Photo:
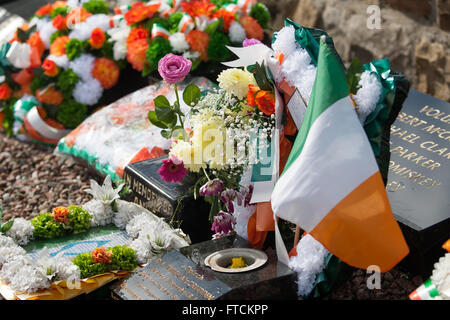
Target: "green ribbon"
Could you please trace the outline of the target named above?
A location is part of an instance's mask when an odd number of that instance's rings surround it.
[[[7,54],[11,46],[11,44],[9,43],[3,43],[0,47],[0,76],[1,76],[5,75],[6,69],[11,67],[10,63],[9,62],[6,57]]]
[[[18,116],[21,112],[24,117],[33,107],[40,105],[37,99],[33,96],[28,99],[19,99],[13,106],[14,119],[20,123],[24,123],[23,117]],[[19,110],[23,110],[24,111],[19,111]]]

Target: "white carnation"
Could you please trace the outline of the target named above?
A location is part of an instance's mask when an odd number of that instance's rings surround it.
[[[10,230],[7,231],[6,235],[12,238],[16,243],[20,245],[24,245],[28,244],[33,237],[34,229],[34,228],[30,221],[27,220],[22,218],[15,218],[14,221],[13,225]]]
[[[92,217],[90,221],[91,228],[92,227],[104,226],[112,223],[113,212],[110,205],[106,205],[102,202],[98,200],[94,199],[82,205],[82,208],[88,212]]]
[[[278,32],[276,34],[276,39],[272,45],[272,47],[275,52],[279,52],[285,54],[283,55],[288,56],[292,54],[299,47],[295,39],[295,29],[294,27],[289,25],[283,28]]]
[[[0,266],[1,266],[7,263],[13,259],[20,256],[26,256],[26,253],[24,249],[19,246],[15,245],[16,246],[10,246],[0,247]]]
[[[91,72],[93,68],[93,65],[96,59],[94,55],[88,54],[82,54],[77,58],[69,62],[69,68],[73,70],[73,72],[77,74],[82,80],[87,81],[91,80],[93,78]]]
[[[246,38],[246,34],[245,30],[242,26],[241,24],[236,21],[233,21],[229,29],[229,35],[231,42],[236,43],[242,44],[242,43]]]
[[[128,223],[136,216],[144,212],[144,209],[135,204],[126,201],[120,200],[116,200],[116,203],[118,212],[114,212],[113,215],[113,222],[117,227],[121,229],[125,229]]]
[[[64,69],[67,69],[69,65],[69,60],[66,54],[60,56],[50,55],[45,59],[47,59],[53,61],[56,65]]]
[[[70,39],[77,39],[82,41],[89,40],[91,35],[92,31],[97,28],[101,28],[102,30],[107,31],[110,27],[110,19],[108,15],[104,14],[96,14],[89,17],[83,22],[77,23],[72,26],[72,30],[69,34]]]
[[[39,35],[41,39],[45,45],[46,49],[50,49],[50,38],[54,33],[58,31],[54,26],[53,27],[52,20],[49,18],[45,17],[41,19],[34,17],[30,22],[29,26],[31,27],[36,26],[36,29],[39,33]]]
[[[382,86],[376,75],[369,71],[362,72],[361,78],[358,85],[359,88],[357,92],[353,97],[355,102],[357,106],[357,113],[362,124],[364,123],[368,115],[374,111],[380,99],[382,92]]]
[[[103,93],[103,88],[99,81],[94,78],[87,80],[82,80],[77,83],[74,89],[72,94],[74,98],[77,102],[85,104],[89,106],[97,103],[100,99]]]
[[[189,45],[186,40],[185,35],[184,33],[178,32],[169,36],[169,40],[172,47],[175,52],[182,53],[188,50],[189,50]]]
[[[433,273],[432,271],[431,279],[433,283],[436,287],[442,298],[446,300],[450,300],[450,253],[447,253],[445,256],[441,257],[437,263],[435,263]]]

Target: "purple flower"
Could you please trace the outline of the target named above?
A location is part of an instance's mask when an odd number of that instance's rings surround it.
[[[211,231],[215,231],[215,236],[214,234],[213,239],[229,235],[234,231],[234,226],[236,223],[236,221],[233,215],[225,212],[224,211],[220,211],[214,218],[214,220]]]
[[[253,185],[249,185],[249,187],[241,187],[240,192],[241,197],[238,197],[237,202],[240,207],[242,204],[242,200],[244,200],[244,207],[246,207],[250,205],[250,202],[252,197],[253,189]]]
[[[163,164],[159,170],[158,171],[161,177],[164,181],[172,183],[176,183],[182,181],[184,177],[188,174],[188,171],[184,166],[183,162],[178,160],[176,157],[165,160],[163,160]]]
[[[221,194],[220,200],[226,205],[227,209],[230,213],[234,213],[234,207],[233,202],[237,197],[238,201],[242,201],[242,195],[236,191],[232,189],[228,189],[224,191]]]
[[[161,76],[164,80],[170,84],[174,84],[182,81],[187,75],[190,71],[192,64],[190,60],[184,58],[184,57],[172,54],[168,54],[162,58],[158,63],[158,71]]]
[[[223,188],[223,183],[220,179],[216,178],[214,179],[209,181],[204,185],[200,188],[200,195],[204,197],[208,197],[218,195],[222,192]]]
[[[252,38],[248,39],[247,37],[243,42],[243,47],[246,47],[259,44],[262,44],[262,42],[256,39]]]

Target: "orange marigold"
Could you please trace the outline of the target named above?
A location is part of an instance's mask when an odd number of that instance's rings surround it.
[[[0,100],[6,100],[10,98],[12,94],[12,90],[11,89],[6,83],[2,83],[0,86]]]
[[[246,33],[248,39],[249,38],[253,38],[262,41],[264,37],[264,33],[263,29],[258,23],[255,19],[249,16],[244,16],[240,21]]]
[[[194,51],[200,53],[200,59],[203,61],[207,61],[208,59],[207,51],[209,46],[210,36],[206,33],[202,31],[194,29],[194,30],[190,31],[186,36],[186,40],[188,43],[192,51]]]
[[[58,105],[62,103],[64,99],[64,98],[61,92],[57,90],[56,89],[54,85],[52,85],[45,89],[40,89],[36,90],[36,96],[37,100],[43,103],[53,105]]]
[[[95,60],[91,73],[93,77],[97,79],[101,84],[104,89],[108,89],[114,86],[117,82],[120,74],[120,70],[117,64],[113,61],[107,58],[103,57]]]
[[[51,13],[53,9],[51,4],[48,4],[41,7],[36,11],[35,15],[39,17],[43,17],[42,16],[51,14]]]
[[[50,54],[57,56],[61,56],[65,54],[66,54],[65,46],[70,39],[69,40],[69,36],[60,36],[54,40],[50,47]]]
[[[256,105],[255,97],[256,93],[260,90],[259,87],[256,86],[252,84],[249,84],[249,90],[247,94],[247,102],[250,106],[255,107]]]
[[[107,251],[105,247],[103,246],[94,249],[91,254],[92,254],[93,259],[93,263],[111,263],[112,261],[112,253],[111,251]]]
[[[61,223],[68,224],[68,216],[69,212],[68,208],[64,207],[55,207],[52,212],[52,216],[53,220],[54,220]]]
[[[136,2],[138,3],[133,3],[131,9],[125,13],[124,17],[127,22],[127,25],[131,25],[153,17],[153,16],[158,10],[161,4],[158,3],[156,4],[145,5],[143,2]]]
[[[224,28],[226,33],[228,33],[230,27],[233,21],[235,21],[235,15],[231,12],[224,9],[219,9],[221,10],[217,10],[214,14],[214,17],[220,19],[218,18],[222,18],[224,22]]]
[[[83,22],[89,17],[92,15],[91,13],[84,9],[85,8],[79,7],[81,8],[76,8],[72,9],[66,17],[67,25],[70,26],[78,23]]]
[[[61,15],[57,15],[53,20],[52,23],[53,27],[57,29],[58,30],[63,30],[67,28],[66,17],[65,17]]]
[[[104,31],[100,28],[95,28],[92,32],[89,40],[89,44],[95,49],[100,49],[103,45],[106,39],[106,36]]]
[[[42,69],[44,70],[44,73],[50,77],[54,77],[59,74],[59,70],[57,66],[54,61],[47,59],[45,59],[42,65]]]
[[[192,0],[194,1],[189,1],[181,2],[181,7],[183,8],[183,12],[185,12],[189,14],[192,18],[203,16],[201,15],[205,15],[208,17],[212,17],[213,13],[213,12],[216,8],[215,4],[212,3],[208,0]]]
[[[133,42],[128,44],[127,60],[131,64],[134,69],[142,72],[147,62],[146,57],[146,50],[148,49],[149,45],[147,40],[145,39],[134,40]]]
[[[67,6],[67,2],[65,1],[58,1],[54,2],[52,6],[52,10],[55,10],[57,8],[62,8]]]
[[[142,39],[147,39],[149,35],[149,30],[141,27],[137,27],[131,29],[127,39],[127,44],[128,44],[137,40]]]

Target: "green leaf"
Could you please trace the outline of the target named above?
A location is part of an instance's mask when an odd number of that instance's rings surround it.
[[[349,87],[351,93],[356,94],[363,69],[363,65],[360,60],[359,58],[355,58],[352,62],[347,71],[346,76]]]
[[[5,233],[10,230],[13,225],[14,221],[12,220],[11,220],[7,222],[2,226],[1,230],[2,229],[1,231],[4,233]]]
[[[187,105],[191,107],[195,106],[201,98],[201,91],[198,86],[197,87],[195,84],[191,84],[187,86],[183,92],[183,99],[186,104]]]
[[[221,24],[223,29],[223,20],[224,19],[220,18],[207,26],[204,30],[207,34],[211,36],[213,34],[214,34],[219,28],[220,30]]]
[[[155,107],[167,108],[171,108],[171,106],[168,100],[165,96],[160,95],[154,99],[154,103]]]
[[[171,130],[162,130],[161,132],[161,136],[162,136],[167,139],[169,139],[171,136]]]
[[[270,91],[272,91],[273,87],[270,80],[268,79],[265,65],[263,62],[261,65],[257,63],[253,71],[254,77],[258,85],[261,90]]]
[[[156,107],[155,110],[156,115],[158,120],[163,122],[169,125],[169,127],[172,127],[171,124],[176,124],[176,120],[177,120],[175,112],[169,107]]]
[[[149,121],[154,125],[159,128],[166,129],[170,127],[165,123],[162,121],[158,120],[157,116],[155,111],[150,111],[148,114]]]
[[[191,67],[191,71],[192,71],[196,70],[201,63],[203,61],[199,58],[198,58],[194,61],[193,62]]]
[[[17,38],[18,38],[20,42],[25,42],[29,39],[28,38],[27,32],[20,28],[18,28],[17,31]]]

